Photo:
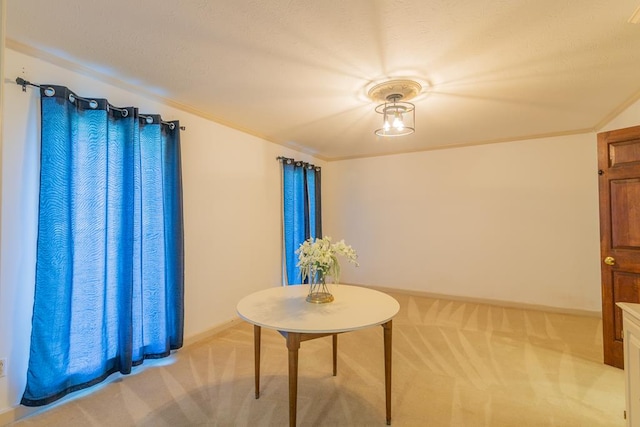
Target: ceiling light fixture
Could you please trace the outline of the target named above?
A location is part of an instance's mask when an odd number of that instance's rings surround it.
[[[409,135],[415,132],[415,105],[406,101],[410,100],[419,94],[422,89],[420,84],[411,80],[391,80],[373,86],[368,92],[369,98],[376,102],[383,102],[375,108],[375,111],[383,116],[383,123],[382,127],[376,130],[375,134],[379,136],[389,137]]]

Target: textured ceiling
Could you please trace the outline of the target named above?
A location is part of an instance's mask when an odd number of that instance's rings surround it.
[[[485,0],[161,0],[7,0],[7,38],[10,46],[24,46],[58,56],[186,106],[189,110],[269,140],[314,154],[326,160],[404,152],[596,130],[640,96],[640,25],[627,22],[640,4],[637,0]],[[425,86],[423,93],[413,101],[416,105],[416,133],[400,138],[378,138],[373,132],[382,123],[366,93],[369,86],[384,79],[411,77]]]

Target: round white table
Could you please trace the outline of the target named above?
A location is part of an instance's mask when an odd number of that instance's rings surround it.
[[[390,296],[378,291],[362,287],[343,285],[327,285],[335,298],[334,302],[323,304],[313,304],[305,300],[309,289],[308,285],[295,285],[291,286],[271,288],[256,292],[243,298],[237,305],[237,313],[244,320],[254,325],[255,381],[255,397],[259,399],[260,355],[260,339],[262,327],[277,330],[285,337],[289,355],[289,414],[290,426],[296,426],[298,362],[298,352],[301,342],[330,335],[333,335],[333,374],[336,375],[336,355],[337,334],[379,325],[384,328],[386,419],[388,426],[391,421],[391,365],[392,319],[399,310],[399,303]]]

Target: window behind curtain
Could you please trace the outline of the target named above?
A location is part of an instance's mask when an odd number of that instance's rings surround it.
[[[128,373],[145,359],[163,357],[182,346],[184,309],[183,294],[183,275],[184,263],[180,143],[178,122],[163,123],[158,115],[140,115],[136,108],[114,108],[105,99],[91,100],[81,98],[62,86],[41,86],[41,173],[35,293],[29,366],[22,404],[29,406],[46,405],[73,391],[92,386],[114,372]]]
[[[307,163],[286,158],[282,158],[283,208],[283,285],[302,283],[300,270],[297,266],[297,258],[295,251],[305,240],[311,238],[322,237],[321,198],[321,168]]]

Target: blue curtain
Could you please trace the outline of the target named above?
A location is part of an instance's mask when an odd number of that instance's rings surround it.
[[[182,346],[184,309],[183,296],[184,259],[179,122],[163,123],[158,115],[140,115],[136,108],[115,108],[104,99],[90,100],[79,97],[63,86],[41,86],[41,171],[35,295],[30,355],[26,387],[21,404],[35,406],[48,404],[71,392],[91,386],[115,372],[127,373],[146,358],[159,358]]]
[[[307,163],[286,158],[281,158],[282,167],[283,199],[283,285],[302,283],[300,269],[296,266],[298,259],[295,252],[299,245],[309,238],[322,237],[321,198],[321,168]]]

